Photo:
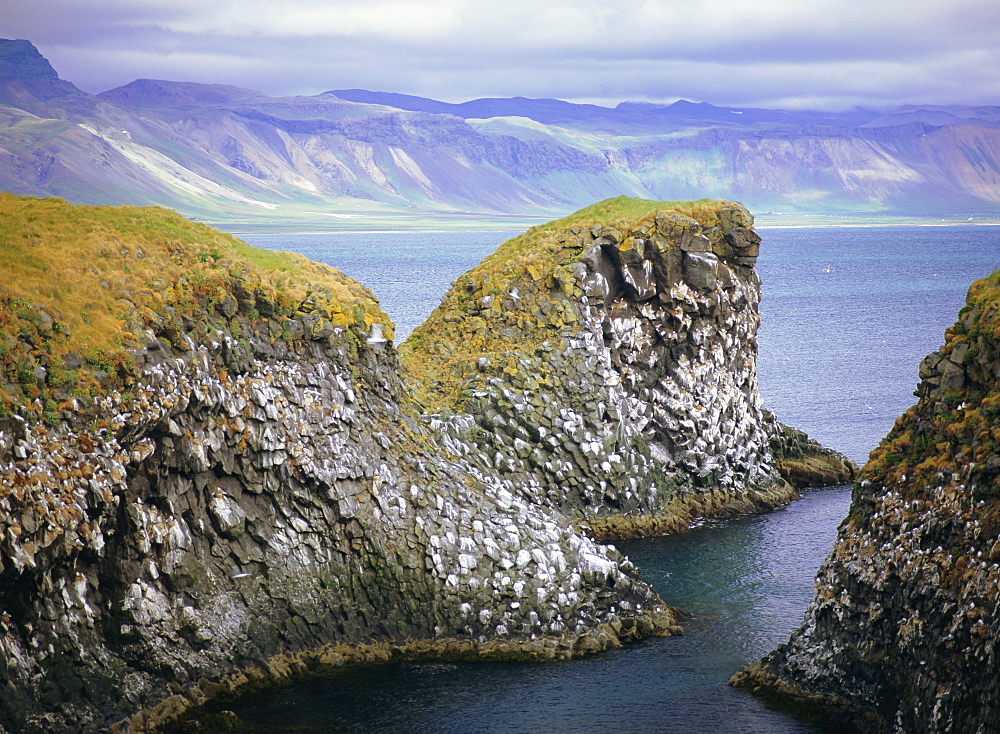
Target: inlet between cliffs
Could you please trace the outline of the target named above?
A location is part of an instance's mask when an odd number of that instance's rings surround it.
[[[996,625],[1000,606],[1000,515],[998,504],[1000,475],[1000,277],[1000,270],[973,283],[955,324],[945,330],[943,345],[920,362],[918,402],[903,414],[870,457],[854,488],[851,510],[816,581],[816,595],[801,626],[786,643],[733,678],[733,684],[869,732],[994,732],[1000,729],[1000,696]]]
[[[3,194],[0,309],[0,587],[1,725],[11,731],[149,730],[220,693],[354,660],[445,658],[551,659],[606,650],[638,637],[679,632],[678,617],[617,551],[595,540],[679,530],[693,518],[768,508],[795,496],[780,470],[797,464],[841,482],[853,466],[780,424],[760,408],[755,375],[758,282],[753,267],[759,243],[750,215],[737,203],[610,200],[516,238],[464,279],[397,357],[391,324],[371,293],[339,272],[287,253],[266,252],[160,209],[79,207]]]

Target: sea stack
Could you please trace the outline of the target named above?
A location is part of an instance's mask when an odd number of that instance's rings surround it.
[[[806,705],[871,732],[996,732],[1000,727],[1000,665],[995,647],[1000,606],[1000,271],[973,284],[955,325],[946,330],[944,346],[921,362],[917,404],[907,411],[871,455],[855,486],[850,513],[816,581],[817,594],[800,629],[786,643],[732,680],[752,691]]]
[[[852,479],[853,464],[777,423],[761,406],[756,375],[759,279],[754,267],[761,241],[744,206],[724,201],[660,202],[621,198],[610,199],[512,239],[455,283],[438,308],[401,348],[406,376],[427,409],[438,414],[438,427],[475,449],[468,456],[483,469],[515,478],[521,497],[569,514],[591,535],[611,540],[681,530],[696,516],[720,516],[777,506],[798,496],[779,470],[784,465],[811,484],[847,483]]]
[[[0,194],[4,232],[0,332],[0,726],[13,733],[149,729],[222,692],[350,661],[421,657],[550,659],[600,651],[637,637],[678,631],[674,615],[619,553],[580,534],[560,512],[527,501],[506,477],[481,471],[444,447],[419,416],[400,379],[391,323],[371,293],[339,272],[290,254],[262,251],[161,209],[73,207],[59,200],[28,199]]]
[[[148,731],[219,695],[348,662],[424,658],[545,660],[599,652],[642,637],[677,633],[677,618],[620,553],[594,538],[684,529],[689,518],[768,507],[795,495],[779,476],[775,449],[849,471],[841,459],[779,425],[759,407],[754,368],[758,286],[753,264],[759,242],[747,211],[735,203],[611,200],[511,241],[458,284],[429,323],[411,339],[402,371],[390,320],[369,291],[339,272],[296,255],[261,250],[160,208],[87,207],[0,194],[5,239],[0,256],[0,523],[0,727],[19,732]]]

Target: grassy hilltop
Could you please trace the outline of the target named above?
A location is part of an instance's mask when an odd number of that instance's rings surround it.
[[[89,400],[112,384],[126,385],[133,376],[131,350],[150,345],[151,338],[180,353],[224,330],[239,338],[249,323],[266,325],[272,339],[294,340],[303,328],[293,323],[300,314],[312,314],[313,328],[363,338],[372,322],[384,323],[391,337],[391,324],[370,291],[340,272],[292,253],[259,250],[219,231],[160,208],[72,206],[60,199],[36,199],[1,193],[0,198],[0,417],[16,412],[52,423],[75,405],[86,409]]]
[[[650,226],[657,213],[666,211],[696,220],[706,230],[718,227],[721,201],[706,199],[694,201],[660,201],[620,196],[595,203],[568,216],[535,227],[507,241],[474,268],[458,278],[428,320],[418,327],[400,348],[405,374],[425,406],[461,409],[459,391],[462,378],[479,370],[472,367],[482,358],[492,359],[495,370],[516,373],[516,361],[520,355],[531,355],[547,339],[557,337],[564,324],[574,322],[581,293],[572,270],[586,245],[579,235],[595,227],[610,228],[620,233],[626,250],[634,232],[641,236]]]

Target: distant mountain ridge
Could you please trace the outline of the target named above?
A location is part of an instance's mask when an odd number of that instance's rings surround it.
[[[747,127],[764,122],[783,124],[820,124],[858,127],[881,114],[875,111],[860,109],[845,113],[809,112],[778,110],[729,108],[683,100],[667,105],[649,103],[623,102],[612,108],[588,104],[577,104],[555,99],[533,99],[521,97],[479,99],[461,103],[449,103],[403,94],[350,89],[324,92],[343,100],[441,114],[452,114],[466,119],[519,116],[547,124],[557,124],[571,122],[613,123],[619,126],[638,125],[663,125],[671,122],[703,123],[722,123],[734,126]]]
[[[233,86],[141,79],[98,95],[87,94],[61,78],[30,41],[0,41],[0,189],[28,195],[55,195],[83,204],[160,204],[192,216],[216,220],[353,223],[439,218],[553,216],[617,194],[653,199],[718,198],[743,201],[753,211],[925,215],[1000,215],[1000,107],[909,106],[887,113],[859,109],[841,113],[729,108],[682,100],[670,105],[627,102],[611,108],[551,99],[491,98],[451,103],[400,94],[341,88],[313,96],[279,97]]]

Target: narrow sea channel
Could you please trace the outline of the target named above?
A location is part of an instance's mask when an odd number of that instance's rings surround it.
[[[724,685],[732,673],[787,639],[813,595],[813,579],[849,506],[850,491],[846,488],[808,491],[800,501],[767,515],[704,524],[683,534],[620,544],[668,603],[693,613],[680,637],[650,640],[613,652],[581,660],[542,664],[408,664],[346,669],[327,679],[298,683],[226,705],[246,722],[246,732],[420,732],[429,733],[598,732],[771,733],[824,731],[818,726],[769,709],[757,699]],[[758,269],[764,282],[758,368],[763,403],[783,419],[862,463],[896,417],[912,403],[919,359],[940,345],[943,329],[954,321],[970,282],[1000,266],[1000,226],[766,229]],[[405,335],[428,315],[451,282],[513,233],[489,232],[243,236],[252,245],[297,251],[339,268],[371,287]]]
[[[821,732],[822,728],[770,710],[758,700],[724,684],[733,672],[785,640],[798,623],[813,591],[809,580],[833,543],[835,528],[850,504],[849,488],[809,491],[801,501],[770,514],[724,522],[710,522],[681,535],[646,539],[619,544],[664,598],[695,615],[686,621],[684,636],[649,640],[612,652],[580,660],[535,664],[401,664],[345,670],[328,679],[310,681],[252,696],[233,710],[257,732],[410,732],[426,734],[453,734],[535,732],[587,732],[766,733]]]

